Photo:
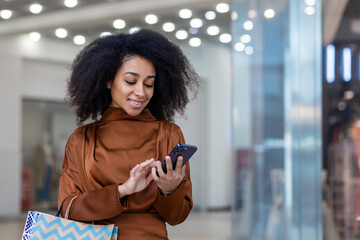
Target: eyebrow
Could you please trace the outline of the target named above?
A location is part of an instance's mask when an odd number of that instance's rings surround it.
[[[137,73],[133,72],[125,72],[123,75],[123,76],[128,74],[132,75],[136,77],[140,77],[141,76]],[[148,79],[155,78],[155,75],[149,75],[145,78]]]

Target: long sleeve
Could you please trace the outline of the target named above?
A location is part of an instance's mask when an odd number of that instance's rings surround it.
[[[122,206],[119,198],[118,187],[119,184],[113,184],[99,188],[95,190],[89,190],[88,184],[85,175],[84,165],[85,139],[84,128],[80,128],[75,131],[69,139],[65,149],[65,154],[62,172],[60,176],[58,206],[60,207],[63,202],[61,213],[64,216],[70,202],[76,195],[78,197],[74,200],[71,205],[69,217],[71,219],[88,222],[108,219],[117,215],[127,209]]]
[[[165,221],[171,225],[181,224],[186,219],[190,212],[193,206],[192,195],[192,186],[190,178],[190,167],[189,162],[186,165],[186,172],[185,176],[183,180],[175,192],[169,196],[165,196],[158,190],[156,199],[154,203],[154,207],[158,212],[165,220]],[[171,131],[171,136],[168,143],[170,150],[179,143],[185,143],[183,135],[180,128],[176,125],[173,125]]]

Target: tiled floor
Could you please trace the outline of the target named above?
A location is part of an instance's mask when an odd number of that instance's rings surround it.
[[[172,240],[228,240],[231,238],[231,216],[230,212],[195,212],[193,211],[185,222],[179,225],[175,226],[168,226],[169,238]],[[25,217],[20,220],[12,219],[0,219],[0,240],[20,240],[24,226]]]

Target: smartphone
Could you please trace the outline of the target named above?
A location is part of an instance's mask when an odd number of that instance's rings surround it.
[[[187,162],[197,150],[197,147],[193,145],[181,144],[177,144],[174,148],[168,155],[169,156],[170,156],[172,162],[173,170],[176,168],[176,164],[178,156],[182,156],[183,157],[183,161],[182,166],[186,164]],[[167,173],[166,161],[164,160],[161,165],[164,172],[165,173]]]

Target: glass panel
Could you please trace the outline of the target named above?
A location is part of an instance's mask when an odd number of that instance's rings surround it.
[[[360,1],[356,0],[340,1],[332,0],[323,8],[324,22],[324,44],[323,54],[324,58],[323,65],[324,69],[323,80],[323,145],[324,199],[323,203],[324,229],[324,240],[345,240],[360,239],[360,221],[356,219],[360,216],[360,196],[359,192],[360,186],[360,117],[359,98],[360,80],[359,69],[360,57],[359,31],[360,27],[359,16]]]
[[[233,78],[233,105],[234,157],[235,195],[233,205],[233,239],[320,239],[321,235],[321,73],[321,14],[319,1],[287,0],[266,1],[256,0],[233,0],[233,63],[234,67]],[[249,21],[253,22],[253,29],[247,28]]]

